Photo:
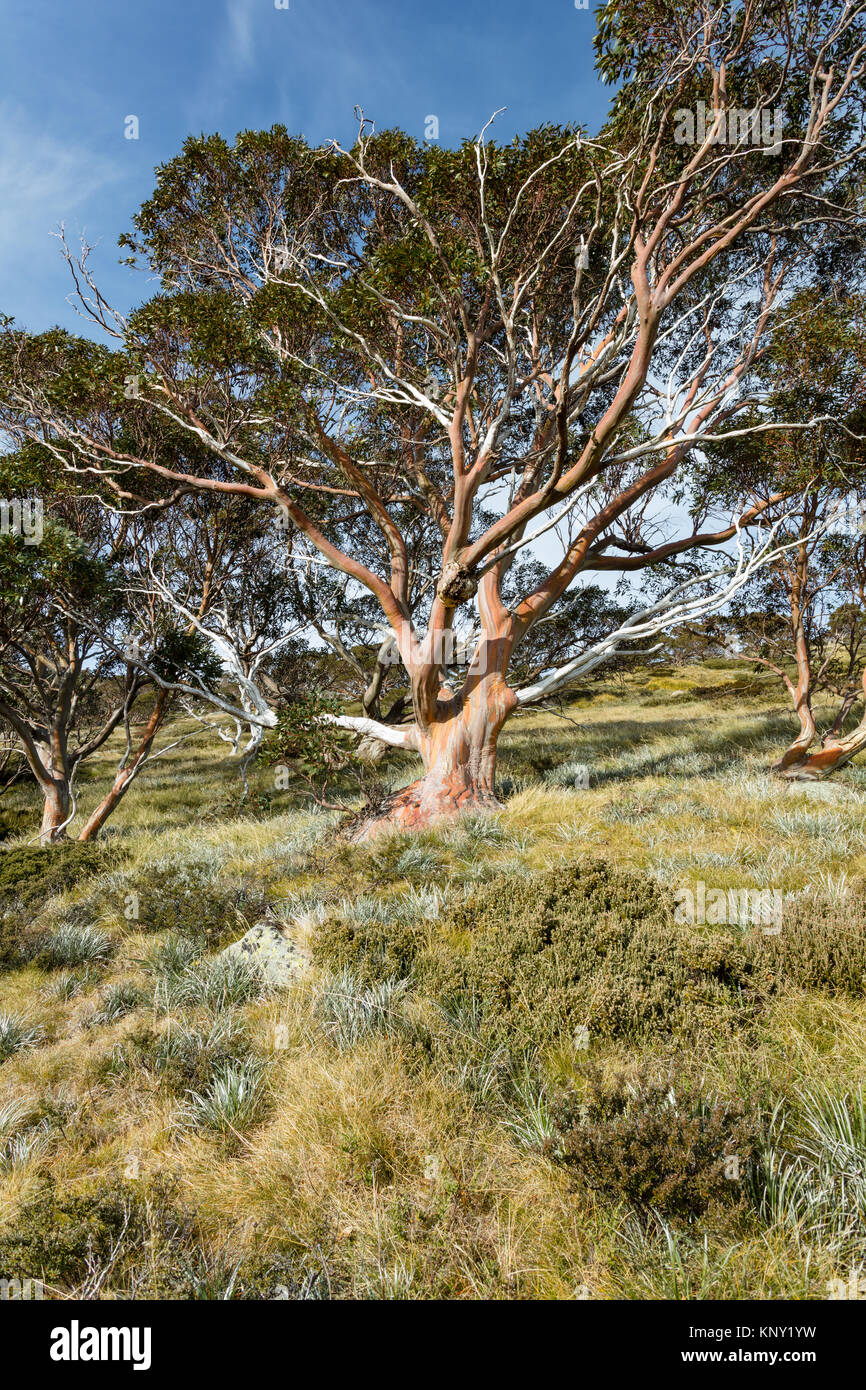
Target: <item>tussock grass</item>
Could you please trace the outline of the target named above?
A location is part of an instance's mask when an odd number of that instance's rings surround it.
[[[19,1015],[12,1013],[0,1013],[0,1062],[4,1061],[20,1050],[35,1046],[42,1040],[43,1031],[39,1026],[35,1026]]]
[[[98,846],[40,884],[48,857],[13,838],[0,851],[14,882],[0,946],[0,1056],[8,1035],[0,1110],[0,1278],[25,1247],[52,1269],[58,1289],[87,1296],[290,1298],[825,1298],[831,1283],[864,1263],[864,1150],[866,766],[847,767],[831,800],[769,779],[766,769],[790,734],[790,717],[760,697],[725,699],[737,672],[691,667],[663,676],[637,672],[614,684],[591,686],[563,711],[523,715],[507,726],[500,752],[501,812],[364,846],[336,838],[337,817],[311,809],[300,787],[275,794],[267,770],[252,771],[252,796],[271,794],[271,814],[240,812],[236,770],[221,744],[189,743],[140,778]],[[660,997],[660,1028],[630,1030],[536,1026],[566,994],[553,957],[543,978],[516,961],[512,978],[538,991],[525,1013],[509,998],[494,1028],[481,990],[436,988],[417,963],[476,959],[495,996],[508,946],[507,913],[523,901],[528,932],[538,884],[594,865],[636,874],[649,895],[688,886],[777,888],[784,896],[783,932],[775,937],[724,926],[702,928],[709,963],[725,980],[687,1021]],[[219,957],[220,946],[262,911],[305,938],[319,964],[290,991],[267,990],[255,970]],[[604,1163],[631,1142],[633,1131],[656,1138],[646,1191],[682,1191],[671,1154],[704,1154],[709,1165],[692,1211],[649,1211]],[[740,1102],[754,1130],[736,1200],[718,1200],[715,1141]],[[583,1153],[580,1119],[594,1103],[608,1146],[594,1149],[595,1177],[565,1158]],[[114,754],[110,747],[82,781],[82,815],[97,803]],[[329,963],[321,950],[337,921],[356,943],[352,958]],[[13,818],[36,818],[31,791],[17,786],[8,794]],[[742,998],[724,963],[732,949],[749,965]],[[480,904],[503,936],[481,951]],[[605,1001],[592,991],[577,1001],[592,1023]],[[385,775],[404,782],[409,771],[396,759]],[[581,951],[594,943],[592,920],[579,933]],[[670,1088],[681,1111],[674,1123],[664,1100]],[[175,921],[154,903],[184,904]]]

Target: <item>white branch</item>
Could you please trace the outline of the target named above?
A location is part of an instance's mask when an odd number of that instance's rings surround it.
[[[398,727],[386,725],[368,717],[322,714],[322,719],[354,732],[377,739],[386,744],[397,747],[410,748],[414,747],[415,726]]]

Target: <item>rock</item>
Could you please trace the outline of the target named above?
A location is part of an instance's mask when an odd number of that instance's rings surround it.
[[[260,969],[264,977],[269,983],[278,987],[289,986],[301,977],[310,966],[310,956],[288,933],[285,929],[272,922],[263,921],[256,924],[241,938],[223,950],[220,955],[228,957],[235,956],[246,959]]]

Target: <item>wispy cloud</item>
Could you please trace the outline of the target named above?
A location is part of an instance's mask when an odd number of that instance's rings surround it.
[[[121,168],[111,160],[79,145],[65,143],[59,134],[36,128],[22,110],[6,102],[0,105],[0,257],[6,265],[32,252],[33,247],[107,184],[121,176]]]
[[[230,44],[228,55],[232,65],[239,70],[249,69],[254,60],[253,15],[256,8],[255,0],[227,0],[226,15]]]
[[[222,22],[218,27],[212,43],[210,63],[204,64],[189,108],[194,125],[196,118],[211,117],[220,113],[231,103],[236,85],[249,75],[255,67],[256,49],[254,26],[256,15],[261,13],[260,0],[226,0]]]

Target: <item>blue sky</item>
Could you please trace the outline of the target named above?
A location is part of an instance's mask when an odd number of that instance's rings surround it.
[[[316,142],[333,137],[351,141],[356,103],[381,127],[396,125],[423,139],[428,115],[438,117],[440,141],[449,145],[474,134],[498,107],[508,107],[495,126],[500,139],[546,121],[599,126],[610,95],[593,73],[593,15],[570,0],[290,0],[279,10],[273,0],[28,0],[25,5],[2,0],[0,10],[0,310],[35,332],[59,322],[78,332],[85,328],[66,299],[70,281],[52,233],[62,221],[75,241],[82,233],[98,248],[93,261],[99,282],[118,307],[126,308],[148,293],[141,276],[118,266],[117,239],[153,185],[153,168],[176,153],[187,135],[217,130],[231,139],[241,128],[267,128],[276,121]],[[123,136],[127,116],[138,116],[139,139]]]

